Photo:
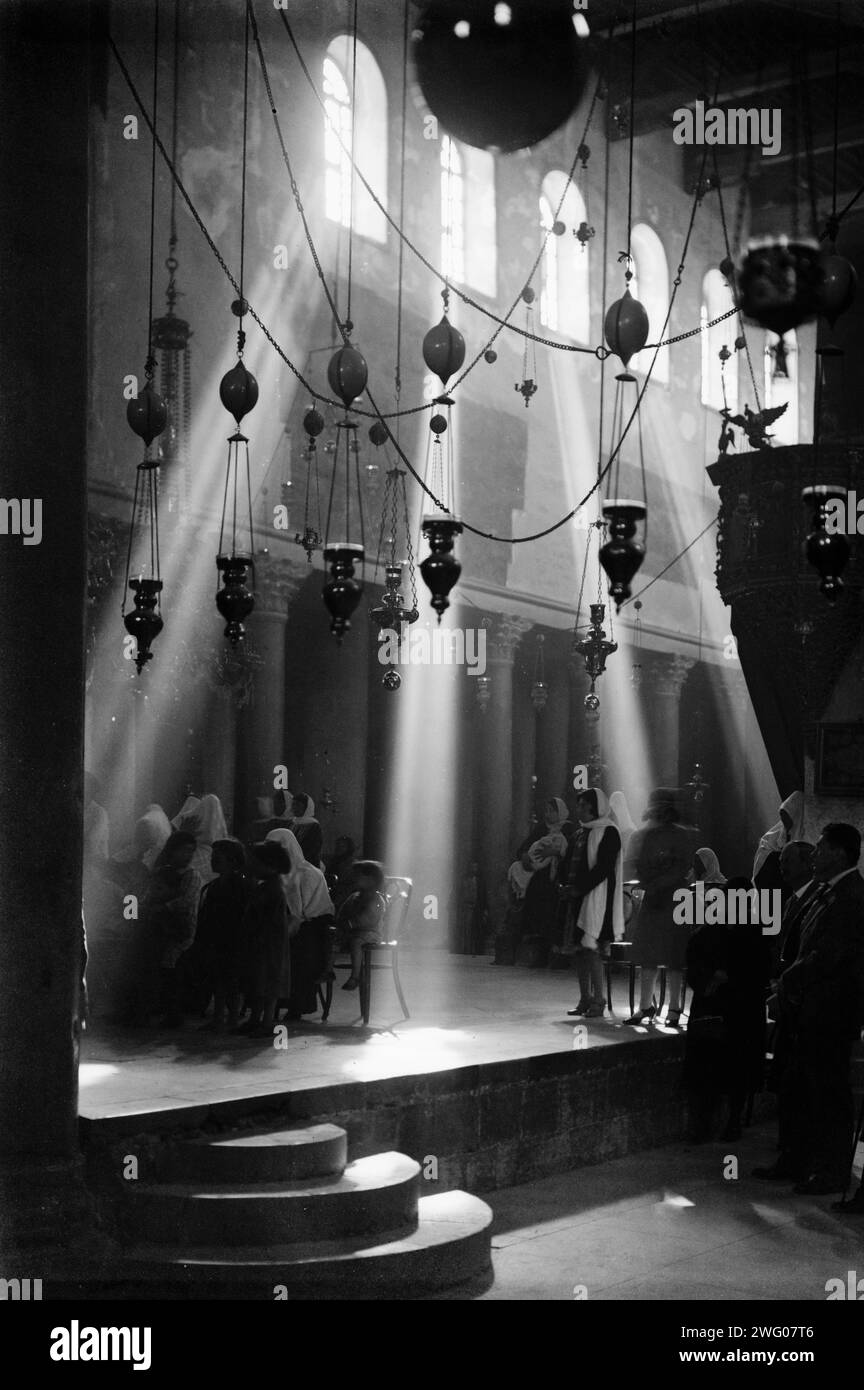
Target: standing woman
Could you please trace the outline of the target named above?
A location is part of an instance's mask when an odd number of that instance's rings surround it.
[[[532,877],[526,888],[523,913],[523,938],[533,937],[540,943],[540,958],[537,963],[541,965],[546,963],[557,936],[559,903],[559,871],[561,863],[568,851],[569,841],[574,829],[566,804],[561,798],[555,797],[546,802],[544,809],[544,823],[531,838],[520,847],[519,857],[525,854]]]
[[[783,889],[784,900],[788,893],[780,871],[780,855],[786,844],[802,838],[804,821],[804,799],[802,791],[795,791],[784,800],[779,809],[779,820],[761,837],[754,860],[752,875],[753,885],[759,890]]]
[[[666,966],[669,991],[668,1025],[677,1028],[681,1010],[681,992],[688,931],[674,922],[674,891],[688,885],[695,849],[695,832],[678,823],[677,792],[661,787],[651,793],[643,819],[647,824],[634,833],[629,844],[626,877],[638,879],[644,895],[633,933],[632,960],[641,967],[640,1007],[626,1023],[638,1024],[656,1015],[653,997],[659,966]]]
[[[291,862],[288,852],[280,843],[267,840],[253,844],[251,871],[256,883],[244,918],[247,946],[246,980],[251,996],[250,1019],[237,1030],[255,1037],[272,1037],[279,998],[289,996],[291,988],[291,964],[290,937],[300,924],[293,922],[287,908],[282,876],[290,872]]]
[[[331,931],[334,921],[334,909],[323,872],[306,861],[300,843],[291,831],[278,829],[269,833],[265,843],[277,843],[286,853],[290,867],[283,880],[283,888],[292,923],[296,923],[291,936],[291,989],[285,994],[288,1020],[294,1020],[317,1010],[317,985],[329,968],[331,949]]]
[[[584,832],[572,857],[564,896],[570,900],[575,924],[577,963],[581,997],[576,1007],[568,1012],[571,1016],[602,1017],[605,1010],[604,987],[604,963],[613,940],[622,940],[624,933],[623,895],[623,859],[620,833],[609,813],[609,803],[601,788],[590,788],[580,795],[577,801],[576,815]]]
[[[159,981],[159,994],[163,1026],[178,1027],[183,1023],[180,995],[182,958],[194,942],[201,880],[192,863],[196,845],[194,835],[183,831],[175,831],[169,837],[155,863],[152,878],[144,898],[143,913],[158,969]]]
[[[220,800],[215,794],[208,794],[203,797],[198,805],[181,822],[182,828],[191,832],[196,837],[197,849],[191,865],[199,874],[203,883],[209,883],[215,876],[211,864],[211,853],[214,843],[228,838],[227,826]]]

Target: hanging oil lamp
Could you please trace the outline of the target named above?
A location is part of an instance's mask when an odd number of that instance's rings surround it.
[[[632,278],[632,272],[629,268],[625,273],[626,288],[623,296],[610,305],[604,320],[604,336],[610,350],[620,358],[626,370],[631,357],[645,347],[649,332],[649,322],[647,313],[643,305],[630,294],[629,282]]]
[[[537,388],[536,348],[533,336],[534,327],[533,310],[535,291],[530,285],[523,289],[521,297],[526,306],[525,321],[525,336],[523,340],[522,381],[515,383],[514,389],[523,396],[526,409]]]
[[[354,565],[364,561],[364,550],[363,545],[347,543],[325,547],[324,558],[330,568],[331,577],[322,590],[322,598],[331,616],[330,630],[340,643],[346,631],[350,629],[350,618],[362,597],[363,585],[355,576]]]
[[[826,484],[807,487],[801,493],[802,501],[810,503],[813,507],[811,530],[806,537],[803,546],[807,560],[817,571],[820,576],[820,590],[830,604],[834,604],[844,586],[840,576],[850,557],[850,548],[847,536],[843,532],[830,533],[826,526],[826,507],[830,502],[840,500],[846,508],[847,489],[843,486]]]
[[[257,402],[259,391],[257,381],[242,361],[245,339],[241,317],[247,307],[242,299],[231,306],[241,319],[241,326],[238,330],[237,363],[221,379],[219,391],[222,404],[234,418],[238,428],[228,439],[228,455],[216,566],[223,586],[216,593],[216,607],[226,622],[225,635],[234,647],[245,637],[244,621],[254,608],[254,593],[248,582],[250,575],[254,586],[254,541],[252,519],[251,478],[248,439],[240,430],[240,423]],[[245,481],[247,521],[242,518],[243,473]],[[230,552],[224,549],[230,508]],[[244,525],[248,527],[247,545],[242,543]]]
[[[815,241],[789,241],[785,236],[774,240],[750,246],[737,269],[727,258],[720,267],[727,280],[731,278],[739,309],[746,319],[780,336],[814,318],[820,310],[820,298],[824,276],[818,245]]]
[[[630,583],[643,562],[645,551],[642,544],[633,540],[637,521],[644,520],[647,510],[644,504],[630,499],[610,499],[603,504],[602,511],[609,524],[610,538],[599,550],[599,560],[609,580],[609,595],[616,603],[616,611],[620,612],[622,602],[631,596]]]
[[[460,522],[442,512],[423,516],[422,533],[429,542],[431,553],[421,562],[420,569],[424,581],[432,594],[432,605],[438,615],[438,623],[449,605],[449,595],[461,574],[461,566],[452,553],[455,537],[462,532],[463,528]]]
[[[822,278],[818,294],[818,313],[827,320],[832,332],[838,318],[850,308],[856,297],[858,281],[857,271],[849,259],[837,254],[835,245],[838,228],[838,220],[832,217],[828,219],[829,246],[822,249],[819,256]],[[831,342],[823,343],[816,347],[817,354],[829,356],[843,356],[843,349]]]
[[[345,633],[351,626],[350,619],[363,594],[363,583],[355,575],[355,565],[365,563],[364,545],[351,542],[351,472],[353,459],[357,499],[362,527],[362,496],[360,491],[358,455],[350,446],[355,439],[357,425],[348,414],[351,404],[365,389],[368,377],[367,365],[361,353],[352,346],[347,336],[353,326],[348,322],[342,327],[346,342],[332,356],[328,365],[328,380],[332,390],[342,400],[346,412],[344,418],[337,422],[338,440],[333,455],[333,469],[325,534],[324,557],[330,568],[331,577],[322,589],[322,599],[331,617],[330,630],[340,644]],[[344,528],[345,541],[331,542],[330,535],[334,494],[340,463],[340,454],[344,454],[345,507]]]
[[[584,657],[586,671],[589,675],[591,688],[584,701],[586,709],[596,711],[601,703],[595,692],[596,679],[605,671],[606,659],[618,649],[618,644],[608,639],[603,628],[605,605],[601,603],[590,604],[590,622],[588,635],[574,643],[574,651]]]
[[[304,532],[295,534],[295,541],[303,547],[307,555],[307,561],[311,564],[313,553],[321,546],[320,488],[318,472],[317,451],[316,440],[325,427],[325,419],[313,405],[305,413],[303,419],[303,427],[307,437],[307,442],[304,452],[307,464],[306,491],[304,513]],[[313,476],[317,505],[317,527],[312,525],[310,515],[313,486]]]

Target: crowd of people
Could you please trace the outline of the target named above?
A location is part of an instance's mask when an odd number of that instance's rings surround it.
[[[716,854],[682,818],[675,790],[662,787],[651,793],[641,827],[636,829],[620,791],[608,799],[599,787],[577,796],[574,820],[560,797],[546,803],[543,820],[519,848],[508,875],[511,898],[508,926],[518,939],[533,942],[533,959],[550,966],[575,965],[581,994],[569,1016],[601,1019],[606,1011],[604,968],[614,944],[628,938],[628,959],[640,967],[640,1000],[627,1025],[658,1023],[657,976],[662,967],[669,995],[665,1027],[680,1028],[686,993],[690,989],[683,1082],[689,1101],[691,1139],[710,1139],[722,1123],[721,1138],[739,1138],[747,1102],[766,1080],[766,1056],[773,1058],[768,1082],[778,1092],[779,1158],[754,1174],[765,1181],[793,1181],[806,1194],[844,1192],[850,1170],[853,1125],[849,1056],[864,1024],[864,881],[858,869],[862,838],[854,826],[836,821],[825,826],[816,844],[803,840],[804,798],[797,790],[780,805],[778,821],[758,841],[751,875],[725,878]],[[729,906],[709,914],[675,912],[683,894],[703,895],[709,888]],[[779,931],[759,911],[767,893],[782,903]],[[863,1188],[839,1210],[864,1211]]]
[[[91,1011],[127,1024],[178,1027],[190,1016],[209,1020],[200,1026],[216,1032],[231,1030],[261,1037],[271,1035],[278,1020],[297,1020],[318,1010],[317,988],[333,978],[333,953],[340,948],[350,953],[351,970],[343,989],[359,988],[363,945],[380,939],[386,910],[384,869],[379,862],[361,859],[351,838],[341,836],[330,859],[322,862],[323,836],[309,795],[284,793],[272,814],[256,821],[246,844],[228,834],[223,808],[217,795],[189,796],[173,819],[155,803],[137,820],[130,843],[110,856],[108,819],[91,780],[86,793],[84,898],[88,956],[87,983]]]

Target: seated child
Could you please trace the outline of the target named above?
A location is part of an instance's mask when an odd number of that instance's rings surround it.
[[[383,866],[376,861],[364,860],[355,863],[353,867],[354,891],[341,903],[336,920],[336,930],[340,949],[348,949],[351,959],[351,973],[343,988],[351,991],[359,987],[362,961],[362,948],[365,943],[382,941],[382,928],[387,904],[382,892],[384,884]]]

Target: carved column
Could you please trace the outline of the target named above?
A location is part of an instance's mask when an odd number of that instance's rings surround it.
[[[514,659],[517,645],[532,625],[528,619],[505,614],[495,616],[487,637],[487,675],[491,680],[491,698],[486,712],[477,711],[478,739],[478,832],[483,871],[490,898],[495,894],[509,865],[514,846],[511,842],[511,812],[513,800],[513,760],[512,756]]]
[[[286,680],[286,630],[289,608],[306,578],[306,572],[293,566],[289,561],[268,556],[255,559],[256,605],[247,622],[249,642],[260,661],[255,671],[250,697],[242,717],[239,760],[239,789],[242,800],[237,807],[235,825],[242,827],[256,818],[255,797],[273,794],[273,768],[285,762],[284,723]]]
[[[693,659],[676,654],[662,654],[654,658],[649,667],[649,685],[651,700],[651,730],[652,736],[651,761],[655,770],[657,785],[678,787],[680,775],[679,761],[680,701],[684,682],[695,663]]]

